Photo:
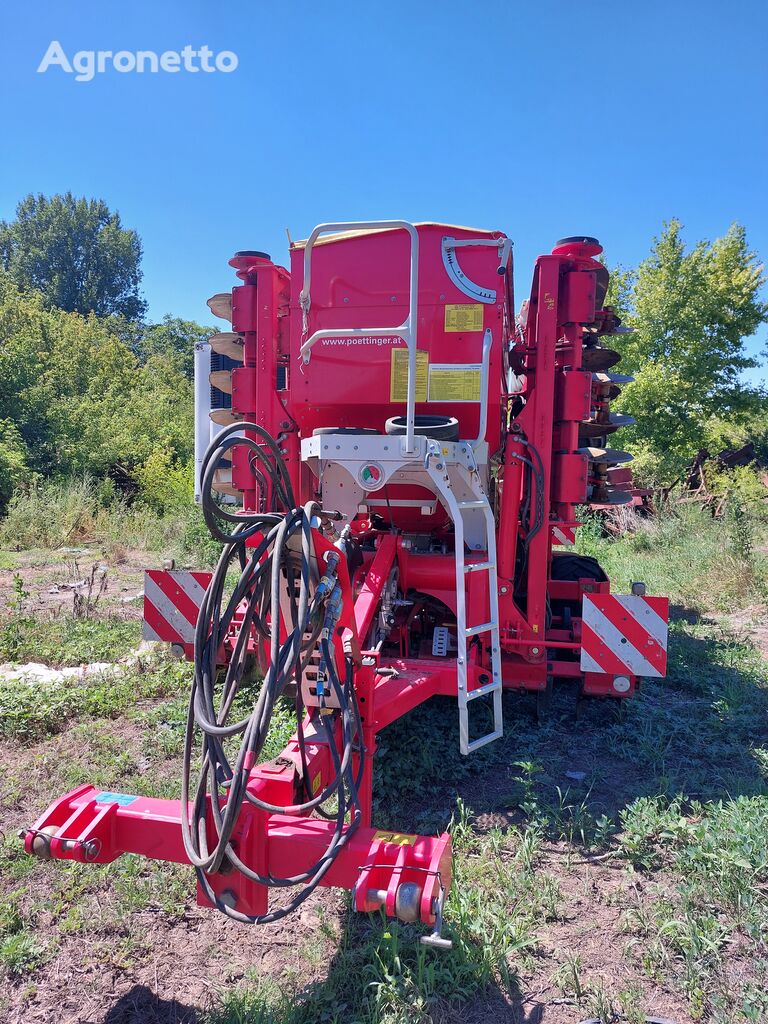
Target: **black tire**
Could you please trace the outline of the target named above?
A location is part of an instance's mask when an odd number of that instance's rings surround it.
[[[553,580],[574,582],[586,578],[599,582],[606,582],[608,577],[596,559],[590,556],[567,553],[553,555],[550,575]]]
[[[552,580],[575,582],[581,579],[591,579],[597,582],[604,582],[609,579],[595,557],[568,553],[553,555],[550,575]],[[551,601],[551,610],[553,615],[567,617],[569,621],[573,617],[581,616],[581,601],[568,601],[556,599]]]
[[[459,427],[458,420],[454,417],[431,415],[419,415],[415,417],[414,431],[416,435],[429,437],[435,440],[454,441],[459,441]],[[396,416],[387,420],[385,426],[385,434],[390,435],[404,435],[406,431],[406,416]]]

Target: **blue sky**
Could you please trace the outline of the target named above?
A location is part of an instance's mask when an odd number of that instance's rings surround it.
[[[768,258],[765,182],[768,163],[768,5],[758,0],[656,0],[577,3],[556,0],[363,2],[147,0],[39,0],[33,5],[7,0],[0,15],[0,93],[4,100],[0,173],[0,217],[9,218],[23,194],[67,191],[104,198],[144,240],[144,290],[153,320],[167,312],[210,323],[204,299],[233,282],[226,260],[238,248],[263,248],[279,261],[287,260],[285,228],[301,238],[320,220],[397,218],[446,221],[504,230],[514,239],[518,295],[527,291],[533,259],[562,235],[584,232],[600,237],[610,263],[634,264],[644,256],[663,219],[679,217],[690,241],[718,236],[735,220],[745,224],[752,247]],[[234,73],[121,74],[111,70],[83,83],[55,68],[39,75],[36,70],[52,39],[71,57],[79,50],[181,50],[186,44],[236,52],[240,64]],[[765,331],[749,349],[765,348]]]

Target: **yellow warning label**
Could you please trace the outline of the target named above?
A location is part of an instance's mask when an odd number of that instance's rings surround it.
[[[391,351],[390,402],[407,402],[407,394],[409,355],[407,348],[396,348]],[[416,350],[416,402],[426,402],[429,361],[428,352],[421,350]]]
[[[482,331],[483,327],[483,304],[446,304],[445,309],[445,333]]]
[[[453,364],[433,364],[429,369],[429,402],[480,402],[481,370],[479,365],[458,366]]]
[[[403,846],[415,844],[417,836],[384,831],[377,831],[372,840],[379,841]]]
[[[313,795],[315,795],[319,792],[321,785],[322,780],[320,771],[315,776],[312,781],[312,787],[311,785]]]

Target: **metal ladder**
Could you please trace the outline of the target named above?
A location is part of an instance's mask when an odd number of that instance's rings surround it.
[[[457,674],[460,734],[460,751],[464,756],[501,737],[503,733],[501,660],[499,623],[497,565],[494,515],[476,466],[466,467],[459,463],[448,466],[439,445],[429,444],[426,460],[426,468],[454,521],[457,608]],[[488,572],[489,622],[468,626],[466,620],[465,577],[472,572]],[[469,642],[474,636],[489,636],[491,651],[491,681],[468,691],[468,672]],[[467,564],[465,558],[465,513],[481,512],[485,530],[486,561]],[[469,706],[472,701],[493,693],[493,731],[469,742]]]

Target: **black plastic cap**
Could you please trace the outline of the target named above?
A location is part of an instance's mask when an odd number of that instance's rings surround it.
[[[564,245],[577,244],[600,245],[599,240],[591,236],[568,236],[558,240],[555,244],[556,248]]]

